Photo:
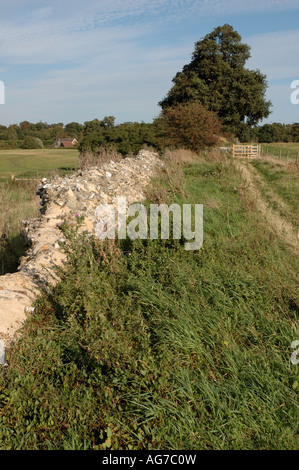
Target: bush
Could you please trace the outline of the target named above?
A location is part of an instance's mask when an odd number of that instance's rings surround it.
[[[220,123],[215,113],[208,110],[198,102],[191,102],[193,103],[181,104],[171,108],[168,108],[162,112],[160,122],[162,134],[162,140],[164,140],[164,145],[176,148],[180,147],[184,147],[190,150],[197,152],[206,147],[212,146],[216,144],[220,133]]]
[[[22,143],[21,143],[20,147],[23,149],[36,149],[43,148],[43,144],[41,140],[38,138],[28,136],[27,135]]]

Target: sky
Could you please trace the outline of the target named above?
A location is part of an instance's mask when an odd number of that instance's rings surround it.
[[[117,124],[129,121],[150,123],[162,111],[158,104],[165,96],[171,87],[173,78],[191,59],[195,43],[217,27],[228,23],[241,35],[242,41],[251,47],[251,57],[245,65],[249,70],[258,69],[267,76],[268,85],[266,98],[272,101],[272,114],[259,124],[275,122],[288,123],[299,122],[299,104],[291,103],[291,83],[299,78],[299,0],[71,0],[0,0],[0,81],[5,85],[5,103],[0,105],[0,125],[18,124],[22,121],[56,123],[83,122],[108,116],[115,116]]]

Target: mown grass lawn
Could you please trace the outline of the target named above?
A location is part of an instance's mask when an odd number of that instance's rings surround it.
[[[77,168],[79,164],[78,157],[79,153],[77,149],[56,149],[28,149],[0,150],[0,179],[10,179],[12,174],[16,177],[40,177],[52,171],[67,171],[68,169]]]

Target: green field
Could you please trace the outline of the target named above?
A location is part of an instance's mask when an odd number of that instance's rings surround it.
[[[297,142],[295,143],[267,143],[261,144],[261,151],[263,155],[267,156],[272,156],[279,159],[279,157],[282,161],[286,161],[288,159],[291,161],[299,161],[299,143]]]
[[[54,171],[62,173],[78,167],[79,163],[78,158],[79,153],[77,149],[13,149],[11,150],[0,150],[0,181],[3,180],[10,179],[13,174],[16,177],[41,177]]]

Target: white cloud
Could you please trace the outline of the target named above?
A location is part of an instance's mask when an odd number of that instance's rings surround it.
[[[240,14],[268,12],[271,13],[277,11],[285,11],[293,9],[299,9],[298,0],[227,0],[226,1],[220,0],[214,0],[208,1],[198,1],[198,10],[204,13],[209,14],[213,13],[217,15],[221,14]]]
[[[298,0],[241,0],[108,0],[75,0],[71,2],[64,0],[53,0],[46,4],[32,0],[28,2],[21,0],[10,0],[8,5],[1,14],[0,23],[0,42],[2,46],[2,52],[6,60],[24,63],[42,63],[61,60],[61,50],[73,57],[76,50],[79,55],[83,53],[83,49],[87,50],[86,45],[93,49],[95,44],[108,43],[116,36],[119,40],[133,38],[164,24],[190,18],[196,15],[200,17],[259,12],[271,12],[299,8]]]

